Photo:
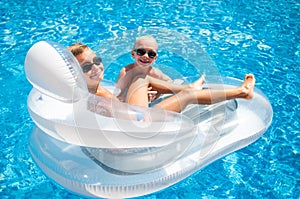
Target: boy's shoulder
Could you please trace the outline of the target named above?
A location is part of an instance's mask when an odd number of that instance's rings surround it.
[[[162,72],[159,68],[155,67],[152,66],[150,70],[152,72],[157,73],[161,73]]]
[[[130,64],[126,66],[121,70],[125,70],[126,72],[134,68],[135,67],[134,64]]]
[[[153,66],[149,72],[149,75],[159,79],[167,81],[171,81],[172,79],[166,74],[158,68],[154,67]]]

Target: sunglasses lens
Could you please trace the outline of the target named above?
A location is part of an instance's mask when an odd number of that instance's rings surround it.
[[[148,51],[148,55],[151,59],[152,58],[156,57],[156,52],[155,52],[151,50]]]
[[[95,57],[93,60],[94,64],[99,65],[102,63],[102,59],[99,57]]]
[[[91,62],[90,64],[86,64],[82,66],[82,71],[85,73],[89,72],[91,69],[93,64]]]
[[[136,51],[139,56],[141,56],[145,55],[146,51],[145,49],[137,49]]]

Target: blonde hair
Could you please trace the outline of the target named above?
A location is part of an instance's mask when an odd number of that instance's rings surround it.
[[[157,48],[154,50],[158,50],[158,44],[154,38],[154,37],[150,35],[146,35],[146,36],[137,37],[133,47],[133,50],[137,49],[139,43],[146,40],[154,43],[155,44],[155,48]]]
[[[67,48],[69,49],[67,50],[71,51],[72,54],[76,57],[76,56],[81,54],[85,51],[87,50],[91,50],[88,46],[79,42],[78,42],[74,44],[73,44]]]

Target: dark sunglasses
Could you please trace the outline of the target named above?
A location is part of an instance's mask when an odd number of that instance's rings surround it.
[[[94,57],[93,59],[93,63],[84,63],[81,67],[83,72],[85,73],[89,72],[92,68],[92,67],[95,63],[95,65],[100,65],[102,62],[102,58],[98,57]]]
[[[146,54],[147,53],[150,58],[155,58],[157,54],[155,51],[151,50],[148,51],[148,53],[145,49],[141,48],[142,49],[137,49],[133,50],[138,54],[136,55],[142,56]]]

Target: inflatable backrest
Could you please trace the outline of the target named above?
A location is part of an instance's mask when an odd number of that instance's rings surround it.
[[[88,96],[88,91],[84,77],[80,67],[76,59],[68,49],[59,44],[52,42],[40,41],[32,46],[28,52],[25,61],[25,70],[26,76],[28,80],[36,89],[45,94],[61,101],[68,102],[74,102],[78,101],[83,98]]]

